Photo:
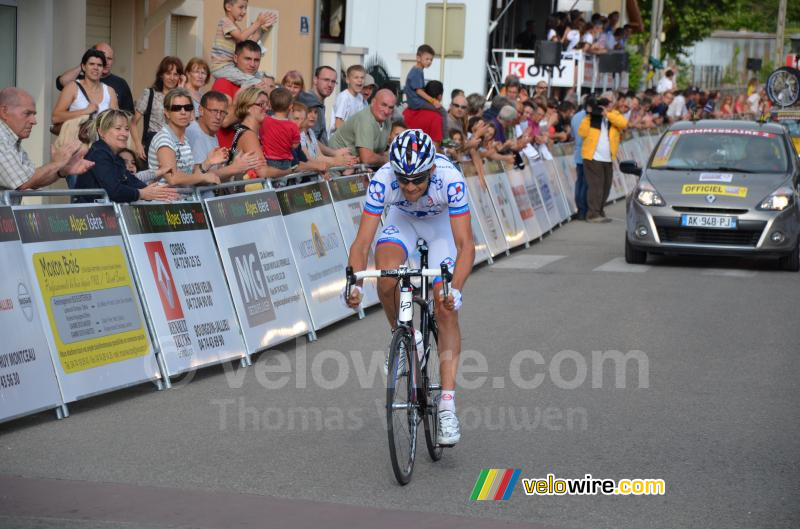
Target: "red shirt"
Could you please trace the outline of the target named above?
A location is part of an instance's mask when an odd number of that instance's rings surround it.
[[[218,91],[228,96],[233,101],[237,93],[241,87],[224,78],[217,78],[212,86],[212,90]],[[227,128],[220,128],[217,133],[218,142],[220,147],[230,148],[232,144],[235,132],[233,127],[229,127]]]
[[[442,133],[442,117],[440,113],[436,111],[425,109],[412,109],[408,108],[403,112],[403,116],[406,126],[410,129],[420,129],[429,135],[434,142],[441,142],[443,138]]]
[[[266,160],[293,160],[292,150],[293,146],[300,143],[299,129],[297,124],[289,120],[276,119],[271,116],[266,116],[262,124],[260,131],[260,138]]]

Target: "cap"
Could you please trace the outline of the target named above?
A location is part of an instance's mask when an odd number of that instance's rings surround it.
[[[367,73],[366,75],[365,73],[363,85],[365,87],[372,86],[376,85],[375,79],[371,75]]]
[[[314,94],[310,92],[301,92],[297,97],[297,101],[305,105],[310,109],[315,108],[323,108],[324,105],[320,99]]]

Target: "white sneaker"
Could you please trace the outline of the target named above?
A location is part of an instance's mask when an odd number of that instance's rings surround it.
[[[415,329],[415,336],[416,346],[418,353],[418,357],[421,360],[424,353],[423,348],[423,337],[420,331]],[[406,355],[402,355],[399,361],[400,374],[403,375],[409,373],[406,365]],[[389,364],[389,353],[388,350],[385,359],[383,369],[384,375],[388,376]]]
[[[447,410],[440,410],[438,413],[438,417],[439,425],[437,439],[437,444],[445,446],[452,446],[460,441],[460,429],[459,422],[454,412]]]

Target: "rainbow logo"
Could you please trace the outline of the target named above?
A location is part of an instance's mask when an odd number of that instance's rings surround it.
[[[521,473],[521,469],[483,469],[473,489],[470,500],[509,500]]]

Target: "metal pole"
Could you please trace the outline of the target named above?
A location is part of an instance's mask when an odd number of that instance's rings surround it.
[[[778,16],[778,21],[776,34],[775,51],[775,68],[781,67],[784,61],[783,47],[784,49],[784,37],[786,18],[787,0],[780,0]]]
[[[653,0],[652,4],[651,23],[651,35],[650,39],[651,43],[651,51],[650,56],[658,60],[660,59],[660,40],[661,26],[660,21],[662,17],[663,7],[663,0]],[[654,86],[657,84],[658,80],[655,74],[652,80]]]
[[[440,82],[444,83],[445,54],[446,35],[447,25],[447,0],[443,0],[442,21],[441,33],[442,33],[441,39],[440,60]]]

